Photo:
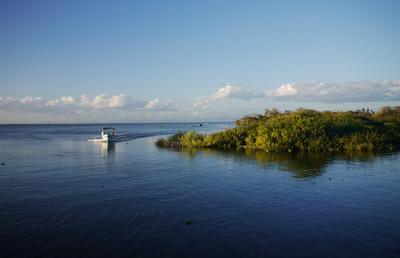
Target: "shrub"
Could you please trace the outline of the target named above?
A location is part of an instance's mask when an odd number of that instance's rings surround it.
[[[197,133],[193,130],[185,133],[180,132],[166,139],[160,139],[156,142],[157,146],[167,148],[197,148],[202,147],[222,149],[256,149],[268,152],[319,151],[382,151],[400,149],[400,107],[384,107],[375,113],[367,108],[358,111],[336,112],[327,111],[323,112],[305,109],[299,109],[293,112],[289,111],[281,112],[275,109],[266,111],[264,115],[257,115],[247,116],[236,121],[236,127],[206,135]]]

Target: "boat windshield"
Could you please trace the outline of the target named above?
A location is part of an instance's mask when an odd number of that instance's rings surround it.
[[[112,134],[114,137],[116,134],[116,130],[115,128],[105,127],[106,128],[102,128],[102,134]]]

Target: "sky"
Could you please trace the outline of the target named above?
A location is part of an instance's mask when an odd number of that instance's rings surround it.
[[[232,121],[246,114],[263,113],[265,109],[275,107],[282,110],[291,110],[301,107],[323,110],[345,110],[365,107],[375,109],[387,105],[400,105],[400,1],[231,1],[109,1],[44,1],[1,0],[0,5],[0,123],[157,122],[201,121]]]

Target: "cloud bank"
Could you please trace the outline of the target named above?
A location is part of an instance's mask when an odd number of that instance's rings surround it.
[[[396,81],[373,82],[369,81],[359,81],[338,83],[322,82],[300,83],[290,83],[284,84],[275,90],[265,92],[267,99],[284,100],[290,100],[307,102],[336,103],[362,102],[381,101],[400,101],[400,80]]]
[[[200,98],[193,102],[193,107],[203,107],[208,105],[212,102],[215,102],[227,99],[248,100],[264,98],[268,100],[310,102],[331,103],[375,102],[388,101],[400,101],[400,80],[395,81],[385,81],[381,82],[365,81],[357,81],[336,83],[319,81],[304,83],[298,82],[286,83],[273,90],[266,90],[263,94],[249,88],[228,84],[220,88],[212,96]]]
[[[245,115],[269,107],[282,107],[286,108],[301,107],[333,107],[370,106],[375,103],[375,107],[384,105],[400,105],[400,80],[379,82],[365,81],[358,81],[337,83],[329,82],[298,82],[286,83],[274,89],[263,92],[246,87],[231,84],[227,84],[217,90],[211,95],[192,99],[168,101],[158,97],[146,100],[136,99],[130,96],[122,94],[116,95],[108,95],[102,94],[94,96],[83,95],[79,96],[65,96],[49,99],[39,96],[28,96],[24,97],[0,96],[0,123],[14,121],[14,115],[20,119],[16,122],[25,122],[24,119],[34,114],[41,115],[41,117],[49,117],[49,121],[55,117],[63,121],[62,117],[69,117],[71,121],[88,121],[93,117],[92,121],[102,121],[106,119],[116,119],[116,121],[165,121],[180,121],[185,120],[190,121],[194,117],[203,119],[221,117],[231,114]]]
[[[139,111],[143,110],[148,111],[175,111],[173,103],[167,101],[163,101],[158,98],[148,101],[135,99],[129,96],[123,95],[117,95],[109,96],[102,94],[93,97],[82,95],[78,98],[70,96],[64,96],[54,99],[49,99],[47,100],[41,97],[35,97],[29,96],[21,98],[9,97],[0,97],[0,109],[14,111],[18,110],[41,111],[48,111],[48,112],[61,109],[65,110],[88,111],[93,111],[93,112],[105,110],[126,110]]]

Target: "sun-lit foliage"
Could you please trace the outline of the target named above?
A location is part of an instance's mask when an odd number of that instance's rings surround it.
[[[379,151],[398,150],[400,146],[400,107],[383,107],[377,112],[367,109],[343,112],[336,112],[326,111],[322,112],[306,109],[299,109],[295,111],[289,111],[281,112],[275,109],[268,110],[262,115],[246,116],[236,121],[236,127],[207,135],[197,133],[193,130],[185,133],[181,132],[166,139],[157,140],[157,146],[168,148],[197,148],[201,147],[223,149],[248,149],[261,150],[269,152],[318,151]]]

